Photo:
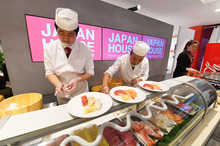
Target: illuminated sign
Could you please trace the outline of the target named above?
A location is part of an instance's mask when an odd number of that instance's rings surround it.
[[[149,59],[163,59],[164,57],[166,45],[166,39],[155,37],[134,33],[123,31],[105,28],[83,24],[79,24],[80,29],[77,38],[77,40],[87,45],[91,50],[93,56],[93,60],[115,60],[121,55],[129,53],[132,49],[133,46],[136,41],[143,41],[150,45],[150,49],[146,56]],[[46,44],[54,40],[58,39],[57,33],[54,24],[54,19],[28,15],[25,15],[30,48],[32,60],[34,62],[42,62],[44,59],[44,48]]]
[[[141,41],[142,39],[142,35],[138,34],[121,31],[111,29],[103,28],[103,60],[115,60],[122,55],[125,54],[129,53],[132,49],[133,46],[136,41]]]
[[[29,40],[31,53],[33,63],[34,62],[41,62],[45,59],[44,58],[43,54],[45,45],[50,42],[54,40],[58,39],[57,33],[54,24],[54,19],[51,19],[33,16],[26,15],[26,17],[27,27]],[[80,29],[78,33],[77,40],[85,44],[91,49],[93,57],[93,60],[101,60],[101,28],[99,27],[91,26],[89,25],[79,24]]]
[[[150,49],[146,55],[147,58],[150,59],[163,59],[164,57],[166,45],[166,39],[162,39],[162,38],[155,37],[144,35],[143,36],[143,41],[149,45],[150,47]]]

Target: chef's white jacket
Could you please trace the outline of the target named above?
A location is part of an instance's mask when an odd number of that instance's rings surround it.
[[[68,58],[67,59],[66,54],[61,42],[58,38],[57,40],[54,41],[49,43],[45,46],[44,53],[44,61],[46,76],[50,74],[54,74],[57,75],[60,80],[61,81],[67,84],[73,79],[86,73],[88,73],[94,76],[94,64],[92,56],[91,49],[82,43],[76,40],[75,40],[74,44],[70,47],[72,50]],[[79,82],[77,86],[78,86],[77,89],[70,93],[58,93],[57,97],[59,104],[63,104],[68,102],[71,98],[81,93],[90,91],[89,90],[87,81],[85,80],[86,81]]]
[[[109,73],[110,77],[112,77],[119,69],[120,74],[120,78],[123,80],[126,85],[129,85],[131,80],[137,77],[141,78],[143,81],[147,80],[147,79],[149,75],[149,62],[147,58],[145,57],[142,61],[142,62],[135,66],[134,71],[132,68],[130,61],[130,54],[126,54],[119,57],[118,57],[114,64],[110,67],[108,69],[105,73]]]

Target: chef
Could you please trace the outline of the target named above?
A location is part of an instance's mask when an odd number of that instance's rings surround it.
[[[110,67],[108,69],[104,74],[103,81],[102,85],[103,87],[101,91],[104,93],[108,94],[110,89],[109,90],[108,83],[110,77],[112,77],[119,69],[120,75],[120,77],[123,81],[125,85],[134,86],[136,86],[139,81],[146,81],[149,75],[149,62],[147,58],[145,56],[149,49],[150,49],[149,45],[144,42],[140,41],[136,41],[131,52],[128,54],[123,55],[116,60],[114,64]]]
[[[77,34],[79,30],[78,21],[78,16],[77,12],[67,8],[57,8],[55,15],[55,25],[59,39],[51,42],[46,45],[44,51],[44,61],[46,76],[51,83],[55,86],[55,96],[57,96],[58,104],[63,104],[67,103],[70,99],[79,94],[85,92],[89,92],[87,79],[91,78],[94,74],[94,64],[92,56],[91,49],[82,43],[76,40]]]

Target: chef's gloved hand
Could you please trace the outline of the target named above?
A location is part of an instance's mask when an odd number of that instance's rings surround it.
[[[101,90],[102,93],[109,94],[110,89],[108,88],[110,87],[103,87]]]
[[[134,87],[136,87],[139,81],[140,80],[136,77],[137,78],[133,78],[130,82],[130,85]]]
[[[73,91],[77,88],[78,80],[76,79],[72,79],[67,85],[63,86],[63,91],[69,93]]]
[[[198,73],[199,71],[195,69],[191,68],[189,68],[188,71],[192,73]]]
[[[64,84],[60,82],[61,83],[59,83],[56,85],[55,94],[54,93],[55,97],[58,93],[63,93],[63,90]]]

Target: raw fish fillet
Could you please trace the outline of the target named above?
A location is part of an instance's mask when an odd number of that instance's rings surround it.
[[[156,145],[156,142],[151,139],[147,134],[147,132],[144,128],[145,126],[139,122],[137,121],[132,121],[131,119],[131,130],[135,132],[146,144],[151,146],[152,145]]]
[[[166,116],[160,113],[153,109],[150,109],[152,113],[152,117],[148,120],[151,122],[162,130],[166,132],[168,132],[169,127],[171,127],[175,125],[175,122],[174,121],[170,119]],[[148,111],[143,110],[142,110],[138,113],[145,115],[149,114],[146,112]]]

